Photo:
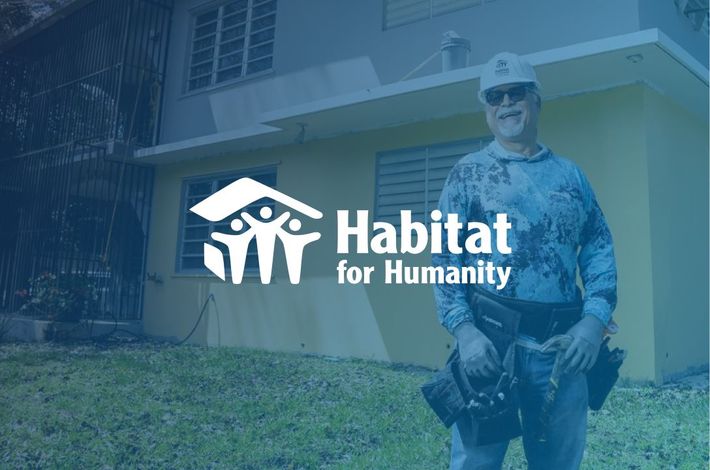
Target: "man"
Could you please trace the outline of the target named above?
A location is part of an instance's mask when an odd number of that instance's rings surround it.
[[[486,120],[495,140],[483,150],[463,157],[450,172],[440,198],[439,207],[443,214],[457,213],[461,221],[480,221],[492,226],[498,213],[506,213],[512,226],[508,240],[512,253],[507,255],[495,252],[489,255],[455,254],[447,252],[433,257],[434,266],[474,265],[480,259],[513,268],[507,285],[498,292],[494,286],[484,284],[476,287],[506,299],[542,306],[581,302],[581,312],[561,331],[545,330],[545,334],[533,334],[536,325],[523,326],[525,315],[524,310],[514,346],[514,353],[524,448],[530,469],[573,469],[579,467],[585,446],[588,397],[585,373],[595,362],[605,328],[616,305],[616,270],[611,236],[590,184],[582,171],[572,162],[556,155],[537,139],[541,100],[535,71],[527,61],[511,53],[500,53],[488,62],[482,74],[479,98],[485,106]],[[435,298],[440,321],[456,339],[459,354],[469,377],[494,379],[502,373],[502,356],[476,323],[475,305],[470,304],[471,285],[440,284],[435,287]],[[478,430],[475,420],[461,419],[453,426],[451,469],[501,468],[508,441],[477,446]],[[572,342],[562,356],[562,374],[554,403],[550,410],[547,429],[541,430],[541,412],[556,354],[541,351],[541,344],[553,334],[570,334]],[[577,264],[585,293],[582,299],[576,284]],[[542,430],[546,439],[538,438]]]

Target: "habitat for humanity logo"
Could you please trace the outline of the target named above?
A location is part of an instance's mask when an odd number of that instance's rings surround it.
[[[232,216],[230,226],[234,233],[211,232],[210,237],[228,248],[232,281],[236,285],[242,282],[249,244],[256,241],[260,279],[263,284],[270,284],[276,241],[280,241],[283,245],[290,283],[296,284],[300,282],[303,253],[307,245],[321,238],[318,232],[298,233],[302,226],[301,221],[293,217],[287,224],[289,230],[282,228],[292,214],[287,211],[275,218],[271,207],[261,207],[258,218],[243,209],[260,199],[269,198],[314,219],[322,219],[323,213],[270,187],[249,178],[241,178],[192,207],[190,211],[212,222],[218,222]],[[465,251],[474,255],[489,255],[493,253],[494,238],[497,252],[503,255],[512,254],[507,238],[511,226],[506,214],[496,214],[496,220],[491,227],[484,223],[475,221],[461,222],[456,213],[442,214],[438,209],[431,212],[429,225],[412,220],[412,210],[401,210],[399,232],[394,225],[383,221],[375,221],[370,225],[369,210],[357,210],[355,224],[351,225],[350,210],[337,210],[337,255],[350,254],[350,240],[354,238],[356,254],[367,254],[371,251],[377,255],[421,254],[428,248],[432,255],[447,253],[460,256]],[[493,262],[480,259],[472,266],[405,266],[402,259],[384,259],[384,284],[493,284],[498,289],[504,288],[510,276],[511,267],[496,266]],[[348,259],[340,259],[336,267],[338,284],[369,284],[376,266],[348,266]],[[224,282],[226,277],[224,256],[219,248],[204,242],[204,265]]]
[[[494,72],[496,76],[502,76],[509,75],[510,71],[509,69],[507,60],[503,59],[499,59],[496,63],[495,72]]]
[[[237,285],[242,282],[247,255],[248,247],[252,239],[256,240],[260,279],[263,284],[268,284],[271,278],[274,252],[277,238],[283,245],[290,283],[298,284],[300,280],[303,253],[305,246],[319,239],[322,235],[317,232],[299,234],[302,225],[299,219],[293,218],[288,223],[289,232],[282,227],[292,214],[287,211],[270,221],[274,211],[269,207],[262,207],[259,212],[261,221],[244,210],[231,220],[230,226],[235,233],[231,234],[216,232],[211,233],[211,238],[227,246],[229,254],[232,282]],[[212,222],[221,221],[233,215],[259,199],[269,198],[314,219],[319,219],[324,216],[321,212],[295,199],[252,179],[245,177],[234,182],[192,207],[190,211]],[[224,281],[226,279],[224,257],[220,249],[204,242],[204,264],[212,272]]]

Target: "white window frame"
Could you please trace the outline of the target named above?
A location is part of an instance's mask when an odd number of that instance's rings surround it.
[[[234,4],[235,0],[223,1],[192,11],[190,19],[190,30],[187,47],[186,67],[184,85],[184,93],[189,94],[196,93],[213,88],[257,77],[273,72],[274,51],[276,40],[276,27],[278,4],[278,0],[243,0],[246,4],[246,9],[226,14],[226,8]],[[242,38],[242,48],[221,55],[221,49],[230,42],[237,41]],[[244,26],[244,32],[242,36],[238,36],[222,43],[222,35],[227,31],[235,30]],[[235,56],[241,53],[241,62],[219,68],[219,62],[229,56]],[[270,59],[270,66],[256,71],[249,72],[249,65],[266,59]],[[252,43],[252,36],[273,29],[272,37],[258,43]],[[271,52],[255,59],[250,59],[250,54],[254,53],[253,49],[270,46]],[[207,39],[214,35],[214,44],[195,50],[196,41]],[[196,38],[197,30],[206,26],[215,22],[215,30]],[[253,30],[254,22],[273,17],[271,24],[257,30]],[[235,18],[245,13],[245,21],[224,27],[225,19]],[[238,76],[218,80],[220,73],[240,68]],[[254,16],[255,10],[273,2],[273,9],[258,16]],[[201,65],[211,67],[208,72],[192,76],[192,69]],[[211,13],[216,13],[215,19],[197,25],[198,18]],[[211,55],[193,63],[194,56],[212,49]],[[201,79],[207,79],[207,83],[192,87],[192,82]]]

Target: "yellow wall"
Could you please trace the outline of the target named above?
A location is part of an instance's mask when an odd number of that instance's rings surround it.
[[[207,295],[214,292],[219,308],[210,308],[192,341],[214,345],[236,345],[346,356],[355,356],[435,366],[442,365],[452,341],[436,320],[431,286],[396,286],[374,283],[368,286],[341,286],[336,283],[335,209],[373,209],[376,152],[489,135],[481,114],[428,122],[273,149],[162,166],[157,171],[147,270],[163,275],[164,285],[148,283],[145,294],[144,327],[147,334],[182,338],[189,332]],[[656,373],[654,337],[648,174],[643,106],[646,93],[641,85],[545,102],[541,122],[541,139],[555,151],[578,162],[589,176],[613,233],[619,267],[619,305],[615,316],[622,329],[616,341],[632,350],[622,372],[632,379],[653,380]],[[324,211],[325,219],[313,222],[304,221],[304,229],[321,231],[323,239],[306,248],[302,281],[297,287],[289,284],[282,256],[275,255],[274,283],[266,286],[252,280],[236,287],[212,277],[188,277],[175,275],[175,260],[181,184],[183,177],[257,166],[278,163],[278,189]],[[381,280],[383,259],[380,255],[347,255],[350,265],[375,265]],[[430,257],[423,255],[406,260],[408,264],[427,264]]]
[[[661,381],[684,371],[690,365],[705,365],[708,361],[708,256],[708,129],[707,116],[699,119],[651,89],[644,89],[644,109],[650,192],[654,308],[656,331],[656,380]],[[702,99],[707,102],[707,95]]]
[[[627,86],[600,93],[594,93],[558,100],[546,106],[541,116],[541,139],[551,144],[553,150],[576,161],[589,177],[613,235],[618,272],[618,302],[614,317],[621,329],[612,342],[630,351],[622,369],[622,375],[634,380],[655,380],[655,370],[651,251],[647,167],[644,142],[643,99],[643,86]]]
[[[165,281],[163,285],[150,284],[145,288],[144,327],[147,334],[182,337],[189,332],[207,295],[215,292],[218,305],[221,335],[217,334],[217,317],[211,309],[206,322],[196,332],[192,339],[210,344],[241,345],[280,350],[294,350],[436,365],[445,357],[449,337],[436,321],[431,287],[364,285],[338,285],[335,277],[337,261],[335,233],[335,210],[340,209],[373,209],[375,156],[378,151],[459,139],[488,134],[481,116],[469,117],[416,125],[226,157],[187,162],[158,168],[147,270],[161,273]],[[187,277],[174,275],[181,182],[182,177],[249,167],[278,163],[278,189],[316,207],[326,215],[322,221],[304,222],[304,230],[318,230],[323,238],[306,249],[301,283],[297,286],[289,285],[282,256],[275,256],[275,284],[261,285],[257,280],[238,286],[223,283],[212,277]],[[351,265],[375,265],[380,273],[382,260],[380,256],[351,254],[347,257]],[[423,264],[430,262],[427,255],[416,260]]]

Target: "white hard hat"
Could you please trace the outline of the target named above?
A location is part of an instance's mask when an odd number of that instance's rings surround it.
[[[479,100],[485,104],[484,94],[486,90],[502,85],[516,83],[533,83],[538,88],[540,87],[534,69],[530,63],[526,60],[513,53],[503,52],[494,56],[484,67],[480,80],[480,90],[478,94]]]

